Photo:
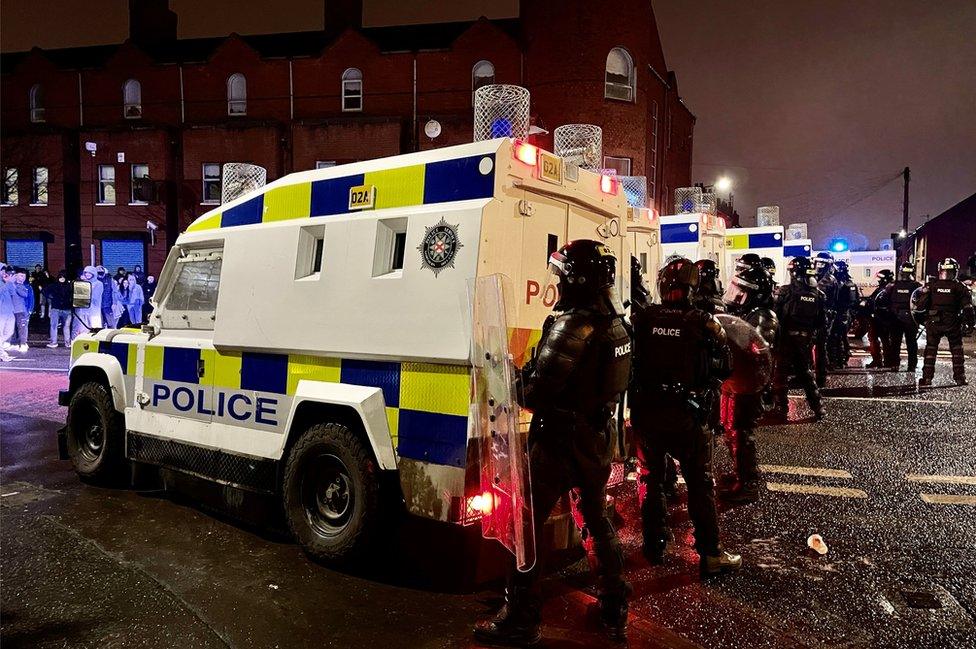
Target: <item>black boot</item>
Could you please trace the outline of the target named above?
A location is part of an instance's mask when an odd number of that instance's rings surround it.
[[[520,647],[536,645],[541,639],[540,609],[541,605],[538,598],[523,588],[506,588],[505,603],[501,609],[493,618],[480,621],[475,626],[473,632],[475,638],[479,643],[495,646],[509,646]]]
[[[702,555],[700,558],[700,572],[702,577],[709,577],[739,570],[742,564],[742,558],[740,555],[727,552],[720,548],[715,555]]]
[[[670,542],[674,540],[673,534],[668,529],[659,536],[648,540],[646,539],[642,546],[642,553],[651,565],[663,565],[665,553]]]
[[[600,625],[605,629],[607,635],[612,641],[620,643],[625,642],[629,608],[626,594],[599,597],[600,618]],[[628,585],[627,590],[630,590]]]

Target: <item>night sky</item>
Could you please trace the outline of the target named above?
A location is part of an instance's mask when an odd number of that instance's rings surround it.
[[[669,66],[677,72],[680,92],[696,117],[693,180],[707,183],[724,174],[734,178],[735,204],[746,225],[753,223],[756,205],[780,204],[784,223],[806,221],[818,245],[836,236],[848,237],[855,247],[871,247],[900,227],[902,190],[899,175],[904,166],[912,167],[910,225],[918,225],[976,191],[976,0],[817,0],[813,2],[797,0],[654,0],[654,6]],[[126,0],[3,0],[0,39],[4,51],[122,41],[127,36]],[[271,3],[236,0],[171,0],[170,6],[180,14],[180,37],[322,28],[321,0],[281,0]],[[435,2],[431,1],[368,0],[365,11],[367,23],[416,22],[427,12],[439,20],[455,20],[485,14],[501,17],[515,13],[516,0]]]

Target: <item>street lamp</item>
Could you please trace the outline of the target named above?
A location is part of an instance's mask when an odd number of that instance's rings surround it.
[[[717,179],[715,183],[715,189],[720,192],[725,193],[730,191],[732,187],[732,181],[728,176],[724,176]]]

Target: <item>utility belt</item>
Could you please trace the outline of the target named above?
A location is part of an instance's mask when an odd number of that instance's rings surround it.
[[[576,427],[581,425],[589,428],[602,430],[611,418],[616,407],[616,403],[611,402],[589,413],[554,407],[548,408],[538,413],[543,420],[554,426],[571,426]]]

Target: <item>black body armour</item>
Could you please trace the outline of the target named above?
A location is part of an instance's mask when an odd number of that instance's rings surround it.
[[[765,307],[757,307],[741,317],[747,322],[756,328],[772,349],[775,348],[776,342],[779,334],[780,324],[775,312]]]
[[[836,290],[836,296],[834,300],[833,307],[839,315],[855,307],[858,303],[859,293],[857,286],[851,280],[846,280],[838,283]]]
[[[911,311],[911,297],[915,290],[922,286],[920,283],[914,280],[896,280],[891,286],[889,290],[890,296],[889,301],[891,310],[898,315],[910,315]]]
[[[585,419],[592,419],[613,406],[627,387],[631,369],[631,341],[621,319],[609,310],[573,308],[551,316],[545,327],[536,358],[523,377],[525,406],[541,413],[557,410],[575,413]]]
[[[635,378],[635,390],[653,392],[662,388],[695,392],[708,389],[712,360],[712,343],[707,325],[715,319],[699,309],[653,305],[633,323],[639,356]]]
[[[954,330],[962,326],[964,318],[970,314],[963,314],[964,309],[972,310],[972,299],[968,288],[957,280],[934,279],[927,286],[929,301],[929,317],[926,325],[946,332]]]
[[[780,318],[780,323],[783,331],[788,333],[795,332],[812,334],[823,326],[824,320],[825,299],[822,291],[811,287],[800,287],[790,284],[782,288],[777,296],[777,304],[776,311]]]

